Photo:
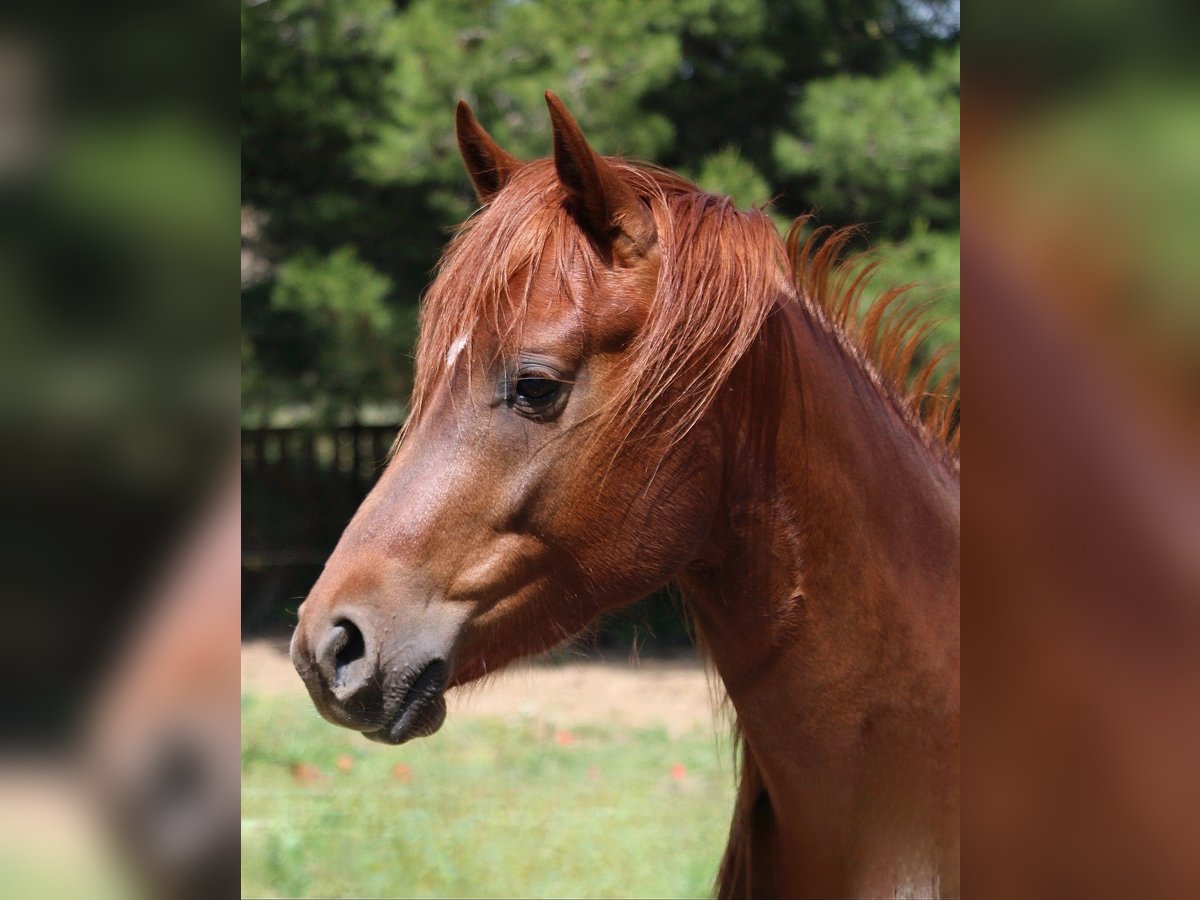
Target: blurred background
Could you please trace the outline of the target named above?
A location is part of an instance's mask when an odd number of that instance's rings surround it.
[[[963,128],[965,220],[962,253],[969,351],[965,367],[971,411],[964,434],[963,618],[964,892],[995,895],[1182,896],[1200,893],[1200,621],[1200,180],[1195,150],[1200,132],[1200,72],[1194,50],[1181,42],[1200,24],[1196,8],[1177,3],[989,4],[977,12]]]
[[[608,619],[571,645],[453,701],[446,727],[432,740],[385,749],[319,721],[284,652],[296,611],[352,514],[374,481],[406,413],[419,299],[451,232],[477,205],[453,139],[454,103],[465,98],[500,145],[521,158],[547,157],[551,135],[543,92],[553,89],[574,113],[596,149],[665,164],[743,207],[766,206],[782,232],[796,215],[817,211],[820,224],[863,226],[857,250],[873,250],[882,266],[868,295],[907,282],[943,322],[918,362],[958,337],[959,105],[958,5],[956,1],[604,0],[588,3],[353,0],[272,0],[242,4],[242,114],[243,888],[250,895],[705,896],[710,892],[733,808],[733,752],[677,602],[665,592]]]
[[[0,16],[0,528],[0,673],[0,883],[11,896],[184,895],[190,885],[229,894],[236,890],[237,765],[237,570],[238,282],[234,228],[238,207],[236,18],[206,3],[187,0],[167,6],[119,0],[110,4],[6,4]]]

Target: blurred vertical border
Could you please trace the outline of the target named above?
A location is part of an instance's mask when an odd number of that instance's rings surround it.
[[[107,885],[143,886],[157,893],[186,893],[198,873],[236,889],[237,788],[217,759],[237,762],[237,546],[239,530],[236,475],[238,411],[238,7],[195,0],[167,3],[6,4],[0,27],[0,468],[3,713],[0,722],[0,880],[18,896],[97,894]],[[113,875],[106,866],[108,839],[119,832],[132,867]]]
[[[1200,58],[1195,55],[1196,7],[1179,3],[1105,0],[1091,4],[978,4],[969,11],[964,71],[962,272],[964,353],[963,524],[964,891],[992,896],[1200,896],[1200,428]]]

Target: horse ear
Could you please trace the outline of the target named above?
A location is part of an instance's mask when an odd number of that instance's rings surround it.
[[[546,100],[552,120],[555,164],[559,179],[569,193],[577,216],[584,227],[602,244],[611,247],[615,259],[623,265],[632,265],[645,256],[656,243],[656,226],[649,208],[606,161],[589,146],[577,122],[553,93],[547,90]]]
[[[477,121],[467,103],[460,100],[457,105],[456,116],[456,132],[458,147],[480,203],[487,205],[507,183],[522,164],[520,160],[500,148]]]

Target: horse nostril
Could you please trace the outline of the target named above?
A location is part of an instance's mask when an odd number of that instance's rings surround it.
[[[354,623],[347,619],[340,619],[334,623],[334,629],[343,631],[344,635],[338,642],[341,646],[336,650],[334,662],[335,685],[340,687],[345,685],[353,676],[354,664],[365,657],[365,640],[361,631]]]
[[[334,619],[323,635],[313,656],[317,678],[309,682],[310,690],[329,691],[336,703],[343,705],[353,699],[360,703],[367,703],[370,699],[367,693],[377,684],[376,671],[376,653],[369,629],[360,626],[345,614]]]

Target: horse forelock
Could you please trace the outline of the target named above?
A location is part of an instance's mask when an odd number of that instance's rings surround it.
[[[608,160],[651,206],[658,225],[660,269],[654,297],[648,298],[647,319],[634,338],[630,363],[600,413],[597,434],[618,445],[653,434],[673,444],[684,437],[711,405],[722,385],[752,344],[782,292],[787,291],[783,245],[769,219],[761,211],[739,212],[729,199],[708,194],[673,173],[648,164],[612,159]],[[552,165],[544,159],[524,166],[493,202],[462,224],[443,257],[423,303],[410,422],[419,420],[439,384],[480,345],[469,337],[481,327],[491,331],[499,353],[511,353],[519,344],[535,284],[579,304],[575,283],[578,278],[593,280],[606,261],[574,218]]]

